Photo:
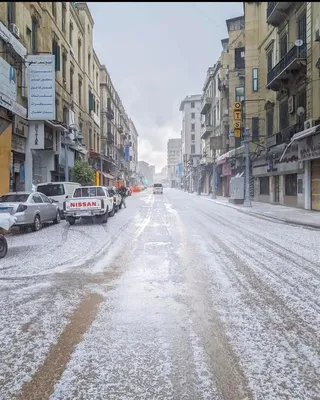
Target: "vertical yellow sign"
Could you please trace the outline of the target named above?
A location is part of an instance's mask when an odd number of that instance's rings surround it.
[[[96,180],[95,178],[96,182],[96,186],[100,186],[100,174],[97,170],[96,175]]]

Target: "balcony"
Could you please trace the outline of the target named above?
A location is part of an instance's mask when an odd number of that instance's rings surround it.
[[[114,144],[114,135],[110,132],[108,132],[107,135],[107,142],[110,146],[110,144]]]
[[[121,135],[122,133],[123,135],[124,129],[122,125],[119,125],[118,127],[118,131]]]
[[[208,97],[205,97],[203,100],[201,107],[201,114],[206,115],[210,109],[212,105],[212,98]]]
[[[108,120],[110,120],[110,121],[114,119],[114,112],[111,108],[107,108],[106,113],[106,117],[107,115]]]
[[[298,47],[294,45],[278,63],[277,63],[275,67],[270,70],[267,75],[267,89],[270,89],[274,91],[278,91],[282,85],[288,85],[289,79],[291,77],[299,71],[302,71],[305,75],[306,63],[306,55],[307,51],[306,44],[301,45],[303,46]]]
[[[268,148],[285,143],[289,143],[291,139],[294,135],[295,134],[304,130],[304,126],[303,123],[299,123],[282,129],[281,131],[266,138],[266,147]]]
[[[210,136],[211,133],[213,133],[213,126],[210,124],[203,124],[202,130],[201,139],[205,139],[209,136]]]
[[[275,27],[279,26],[284,19],[286,18],[288,8],[294,3],[292,2],[268,2],[266,22],[271,25]]]

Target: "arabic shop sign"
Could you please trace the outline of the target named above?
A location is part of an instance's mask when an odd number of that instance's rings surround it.
[[[316,134],[318,135],[310,136],[308,137],[299,141],[298,146],[299,160],[304,160],[302,161],[310,160],[318,158],[320,158],[320,134]]]
[[[28,119],[40,121],[49,120],[55,120],[55,56],[50,54],[45,55],[33,55],[27,56],[28,76]]]

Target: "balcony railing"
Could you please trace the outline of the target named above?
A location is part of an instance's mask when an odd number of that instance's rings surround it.
[[[301,65],[300,60],[306,60],[306,52],[307,48],[305,43],[301,46],[297,47],[299,46],[294,45],[276,65],[276,66],[269,71],[267,75],[267,88],[272,90],[272,83],[276,83],[275,81],[281,78],[283,73],[289,69],[299,69]]]
[[[283,129],[279,132],[272,135],[266,138],[266,146],[267,148],[271,147],[285,143],[288,143],[294,135],[295,134],[304,130],[304,126],[303,123],[299,123],[292,125]]]
[[[106,115],[109,120],[113,120],[114,118],[114,112],[111,108],[107,108]]]
[[[206,139],[213,131],[213,126],[210,124],[205,124],[204,128],[202,130],[201,139]]]
[[[107,135],[107,143],[110,144],[114,144],[114,135],[110,132],[108,132]]]
[[[207,114],[207,113],[211,107],[212,103],[212,98],[210,97],[205,97],[203,100],[201,107],[201,114]]]

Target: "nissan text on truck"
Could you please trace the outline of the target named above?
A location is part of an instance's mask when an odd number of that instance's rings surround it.
[[[102,186],[83,186],[75,189],[72,198],[64,200],[63,210],[66,220],[70,225],[74,225],[77,219],[94,219],[101,223],[106,223],[109,216],[114,216],[114,205],[113,196],[111,196],[106,188]]]

